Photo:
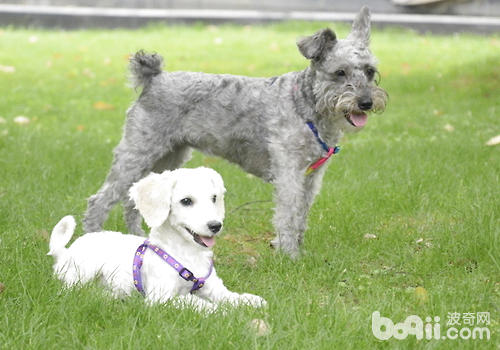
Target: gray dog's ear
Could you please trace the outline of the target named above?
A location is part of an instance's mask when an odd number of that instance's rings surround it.
[[[316,60],[322,57],[326,50],[334,46],[336,42],[336,35],[331,29],[327,28],[317,32],[314,35],[302,38],[297,41],[297,45],[302,55],[308,59],[314,59]]]
[[[351,31],[347,38],[348,39],[361,43],[365,46],[369,46],[370,36],[370,12],[369,7],[363,6],[360,11],[355,18],[353,22]]]
[[[136,207],[143,217],[147,225],[152,228],[161,226],[167,219],[170,211],[171,195],[174,182],[168,171],[161,174],[152,173],[136,183],[131,187],[129,193],[131,198],[135,203]]]

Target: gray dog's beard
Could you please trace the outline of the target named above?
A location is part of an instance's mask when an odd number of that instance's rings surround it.
[[[317,88],[315,89],[316,101],[315,109],[320,115],[335,117],[344,117],[349,123],[355,127],[360,127],[366,125],[367,116],[367,112],[382,112],[384,111],[387,99],[387,93],[382,89],[378,87],[373,87],[372,92],[373,108],[369,111],[363,111],[359,109],[356,95],[354,91],[350,90],[346,90],[339,94],[337,91],[328,84],[322,84]]]
[[[372,94],[373,106],[372,111],[376,113],[381,113],[385,110],[388,97],[388,96],[387,92],[383,89],[377,86],[373,89]]]
[[[361,114],[356,107],[355,94],[350,91],[344,91],[341,95],[337,94],[335,90],[331,88],[330,89],[326,86],[315,95],[317,96],[315,109],[320,115],[335,117],[345,117],[353,126],[357,126],[358,122],[364,124],[361,117],[351,116],[352,113]]]

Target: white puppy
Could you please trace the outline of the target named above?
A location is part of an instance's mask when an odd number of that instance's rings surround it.
[[[153,173],[133,185],[130,191],[130,195],[151,230],[149,240],[149,246],[140,246],[146,241],[144,237],[108,231],[89,233],[77,239],[69,248],[65,247],[71,238],[75,228],[75,222],[72,216],[65,216],[54,228],[50,240],[50,250],[48,254],[55,258],[54,270],[56,275],[69,287],[79,283],[85,283],[97,277],[109,288],[116,297],[129,295],[139,289],[149,302],[165,302],[171,299],[176,306],[192,305],[198,310],[214,311],[219,303],[245,304],[257,307],[263,306],[267,303],[261,297],[249,294],[239,294],[228,290],[217,275],[212,263],[213,252],[210,248],[215,244],[215,236],[221,231],[224,214],[224,197],[225,189],[221,176],[214,170],[202,167],[195,169],[179,169],[158,174]]]

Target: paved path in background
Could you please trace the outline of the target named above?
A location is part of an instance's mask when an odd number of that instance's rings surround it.
[[[79,28],[84,27],[137,27],[152,21],[183,22],[197,22],[195,21],[248,23],[290,20],[324,21],[331,22],[351,22],[356,13],[288,11],[218,10],[204,9],[148,9],[126,8],[109,8],[58,6],[44,6],[12,5],[0,4],[0,25],[32,25],[46,27]],[[409,27],[419,30],[439,32],[446,32],[467,31],[483,33],[500,32],[500,17],[434,15],[404,14],[395,14],[373,13],[372,20],[376,25]]]

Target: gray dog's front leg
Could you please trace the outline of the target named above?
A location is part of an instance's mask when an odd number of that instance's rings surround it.
[[[274,198],[275,204],[275,214],[273,220],[276,235],[275,239],[271,242],[274,247],[283,251],[293,258],[299,257],[299,244],[306,226],[307,217],[309,206],[306,193],[305,176],[303,171],[297,171],[288,169],[288,171],[284,171],[274,182],[275,188]]]
[[[303,221],[299,231],[299,236],[298,238],[299,246],[303,243],[304,233],[307,228],[307,217],[316,196],[319,192],[321,188],[323,177],[327,168],[327,163],[325,165],[315,171],[311,175],[306,175],[305,180],[305,194],[304,198],[306,210],[305,209],[306,216]]]

